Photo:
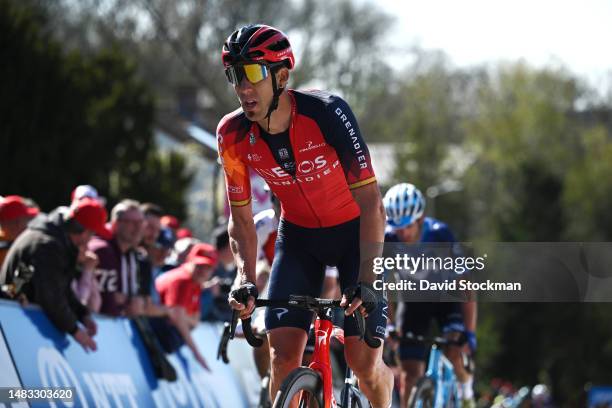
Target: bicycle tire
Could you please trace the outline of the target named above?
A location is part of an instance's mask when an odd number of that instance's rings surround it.
[[[370,408],[370,404],[366,397],[364,396],[358,388],[354,386],[350,386],[349,390],[350,396],[350,406],[347,408]],[[342,403],[345,399],[344,394],[346,389],[344,387],[341,394],[340,399]],[[344,405],[338,405],[339,407],[344,408]]]
[[[257,408],[271,408],[272,406],[269,396],[269,390],[270,376],[269,374],[263,378],[261,382],[260,393],[259,404],[258,402]]]
[[[363,395],[360,391],[354,391],[353,393],[353,397],[351,401],[351,405],[350,408],[370,408],[371,406],[368,400]]]
[[[289,408],[292,400],[297,394],[303,391],[307,392],[311,396],[305,404],[300,403],[299,408],[323,408],[323,384],[319,373],[309,368],[301,367],[292,371],[283,382],[274,401],[273,408]]]
[[[435,385],[432,379],[428,377],[421,377],[418,381],[413,390],[410,397],[408,405],[409,408],[434,408]]]

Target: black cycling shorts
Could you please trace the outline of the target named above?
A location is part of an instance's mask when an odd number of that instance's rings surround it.
[[[333,227],[311,228],[301,227],[281,219],[275,246],[275,252],[269,284],[269,299],[278,300],[287,300],[290,295],[306,295],[320,298],[323,287],[326,265],[337,266],[342,293],[348,287],[356,284],[358,279],[360,258],[359,241],[359,217],[350,221]],[[302,309],[291,307],[267,308],[265,318],[266,329],[270,330],[281,327],[296,327],[308,332],[313,319],[313,313]],[[367,318],[366,323],[374,337],[384,338],[387,318],[387,304],[383,300]],[[347,316],[344,320],[345,337],[359,335],[355,319]]]
[[[401,333],[411,333],[417,336],[428,336],[431,322],[434,318],[437,321],[440,331],[444,334],[452,332],[461,332],[465,331],[462,308],[462,304],[455,302],[405,302],[399,304],[397,315],[397,326]],[[408,339],[401,339],[400,344],[400,360],[424,360],[427,354],[427,349],[425,345]]]

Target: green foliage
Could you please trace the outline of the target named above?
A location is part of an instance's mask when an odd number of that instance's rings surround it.
[[[379,58],[383,37],[391,23],[391,17],[383,13],[370,3],[358,4],[349,0],[337,0],[331,8],[327,0],[284,1],[280,0],[258,1],[233,1],[153,0],[130,2],[107,0],[102,8],[99,0],[56,0],[48,6],[58,22],[59,29],[53,34],[72,47],[90,52],[115,41],[141,62],[139,70],[145,81],[151,85],[163,108],[170,108],[174,101],[176,89],[185,86],[198,88],[204,101],[199,108],[197,118],[206,129],[213,132],[221,116],[237,108],[236,97],[223,72],[220,55],[222,44],[233,31],[248,23],[261,23],[275,26],[287,33],[291,39],[296,57],[296,68],[291,72],[290,86],[296,88],[309,84],[329,87],[340,92],[351,104],[360,105],[369,82],[383,79],[388,71]]]
[[[20,194],[34,198],[45,210],[68,203],[71,190],[78,184],[86,183],[95,185],[113,203],[126,196],[154,201],[175,211],[180,215],[184,214],[183,197],[189,177],[182,159],[173,156],[166,164],[157,157],[152,139],[153,99],[145,84],[137,78],[137,67],[116,47],[105,48],[87,58],[75,50],[66,55],[58,44],[45,35],[46,17],[38,10],[17,6],[3,0],[0,4],[0,46],[4,61],[12,62],[0,65],[0,74],[4,80],[0,100],[2,147],[0,161],[9,177],[0,178],[0,191],[6,194]],[[111,189],[110,180],[119,180],[117,187]]]
[[[612,173],[612,137],[610,130],[600,125],[586,130],[581,133],[582,153],[568,172],[563,199],[564,206],[569,209],[566,214],[569,219],[566,235],[569,239],[591,241],[612,241],[612,184],[610,180]]]

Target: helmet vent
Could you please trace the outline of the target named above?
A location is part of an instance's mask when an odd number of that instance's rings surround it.
[[[275,43],[267,47],[269,50],[276,51],[281,51],[286,49],[290,47],[290,45],[287,39],[282,39],[282,40]]]
[[[257,47],[264,43],[266,41],[277,33],[276,31],[272,30],[267,30],[269,31],[264,31],[261,35],[257,36],[249,46],[252,47]]]

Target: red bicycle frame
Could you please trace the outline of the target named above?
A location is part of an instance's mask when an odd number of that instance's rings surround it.
[[[330,357],[330,341],[332,336],[336,338],[344,345],[344,337],[342,329],[334,326],[330,320],[317,318],[314,325],[315,343],[311,364],[308,367],[320,373],[323,383],[323,404],[324,408],[335,408],[338,407],[333,394],[332,371]],[[300,400],[305,399],[303,395]]]

